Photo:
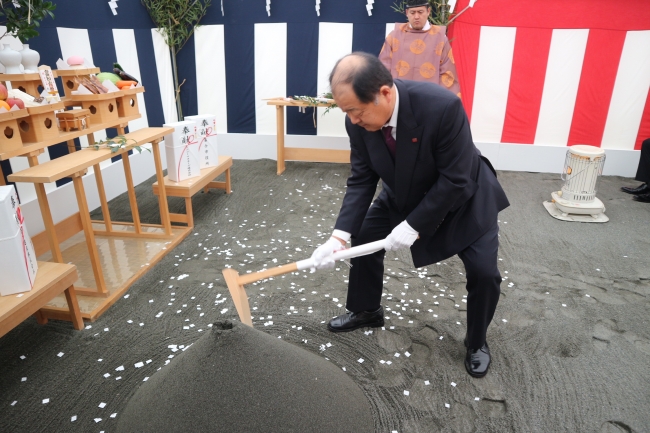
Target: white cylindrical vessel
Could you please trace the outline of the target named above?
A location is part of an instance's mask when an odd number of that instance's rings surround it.
[[[562,188],[562,198],[565,200],[583,203],[593,202],[596,197],[596,185],[598,177],[602,175],[605,159],[605,151],[599,147],[584,145],[576,145],[570,147],[567,151],[564,170],[562,174],[562,178],[565,182]]]

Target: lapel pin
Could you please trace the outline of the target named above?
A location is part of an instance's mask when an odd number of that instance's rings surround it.
[[[419,140],[416,138],[412,138],[412,142],[415,143]]]

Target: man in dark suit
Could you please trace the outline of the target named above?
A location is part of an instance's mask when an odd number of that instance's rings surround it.
[[[473,377],[484,377],[491,362],[486,333],[499,299],[501,278],[497,265],[498,237],[497,214],[509,204],[492,167],[473,144],[468,121],[459,98],[444,88],[430,83],[393,80],[390,73],[375,56],[364,53],[353,53],[339,60],[329,77],[335,103],[347,114],[346,125],[351,147],[351,174],[347,182],[347,189],[332,237],[312,254],[318,269],[333,267],[331,253],[343,248],[350,238],[354,246],[386,238],[386,251],[410,247],[415,267],[425,266],[458,254],[466,268],[468,296],[467,300],[466,369]],[[384,314],[380,304],[383,285],[383,263],[385,249],[373,254],[352,259],[346,308],[349,312],[330,320],[328,330],[335,332],[345,332],[364,327],[378,327],[384,325]],[[372,201],[380,178],[384,186],[377,199]]]

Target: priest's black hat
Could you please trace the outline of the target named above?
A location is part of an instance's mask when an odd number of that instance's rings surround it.
[[[430,6],[428,0],[406,0],[405,9],[414,8],[412,7]]]

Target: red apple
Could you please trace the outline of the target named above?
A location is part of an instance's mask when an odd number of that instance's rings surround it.
[[[6,98],[7,105],[8,103],[10,107],[13,107],[14,105],[18,106],[19,109],[24,109],[25,107],[24,103],[21,99],[15,98],[8,98],[7,100]]]
[[[2,84],[0,84],[0,99],[2,100],[6,100],[8,96],[8,92],[6,87]]]

